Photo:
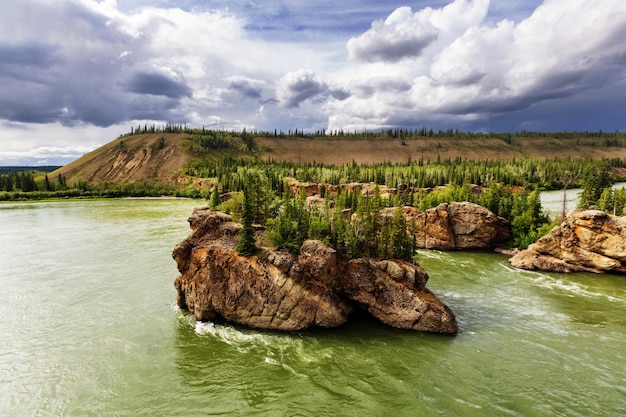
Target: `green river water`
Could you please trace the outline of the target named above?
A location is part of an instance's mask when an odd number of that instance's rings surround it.
[[[419,251],[420,262],[430,275],[429,287],[457,314],[461,331],[455,338],[389,329],[370,319],[359,318],[342,329],[309,331],[295,334],[259,332],[231,326],[200,323],[176,308],[173,282],[178,273],[170,251],[190,233],[186,219],[199,201],[159,199],[49,202],[0,205],[0,416],[471,416],[626,416],[626,277],[611,275],[562,275],[512,270],[504,255],[476,252],[451,253]]]

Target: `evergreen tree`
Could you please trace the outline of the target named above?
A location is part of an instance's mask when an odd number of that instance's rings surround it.
[[[259,248],[256,246],[254,234],[254,230],[252,225],[254,216],[249,196],[249,187],[244,187],[243,196],[242,223],[243,227],[236,248],[237,252],[241,255],[246,256],[252,256],[259,252]]]
[[[398,206],[395,210],[391,226],[391,240],[393,249],[391,254],[395,258],[407,260],[411,260],[415,250],[415,243],[413,237],[407,233],[407,226],[406,219],[404,216],[402,206]]]
[[[305,205],[305,198],[302,193],[298,198],[291,198],[287,189],[283,196],[282,205],[276,218],[268,221],[269,231],[269,235],[272,241],[275,246],[285,248],[295,254],[298,252],[303,242],[308,237],[311,230],[311,216]],[[313,227],[314,233],[320,233],[325,227],[320,220],[319,230],[317,221]],[[318,234],[314,237],[323,238]]]
[[[209,207],[214,210],[221,204],[221,200],[218,185],[219,187],[219,183],[215,183],[212,189],[211,195],[210,198]]]
[[[591,167],[586,170],[582,183],[583,189],[580,195],[579,208],[586,209],[595,205],[602,195],[604,189],[610,187],[612,184],[613,180],[608,161],[604,160],[599,164]]]
[[[65,176],[64,176],[59,173],[57,179],[59,186],[60,189],[66,189],[67,187],[66,180]]]

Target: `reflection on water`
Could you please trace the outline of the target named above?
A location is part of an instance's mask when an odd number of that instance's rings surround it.
[[[461,330],[456,338],[394,330],[362,316],[338,330],[319,330],[289,334],[255,331],[225,324],[196,323],[190,315],[174,307],[176,267],[170,255],[174,245],[189,233],[186,219],[198,202],[182,200],[113,200],[0,205],[0,255],[2,298],[0,305],[0,415],[122,415],[293,415],[308,416],[331,415],[561,416],[626,415],[626,376],[624,346],[626,342],[626,282],[623,277],[583,274],[570,276],[513,270],[503,255],[489,253],[420,251],[419,260],[430,275],[429,287],[457,313]]]

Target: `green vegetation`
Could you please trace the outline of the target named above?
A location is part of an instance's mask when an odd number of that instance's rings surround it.
[[[108,181],[96,184],[91,184],[80,179],[69,185],[64,176],[60,175],[53,181],[46,175],[41,179],[31,172],[23,172],[0,175],[0,201],[14,201],[65,198],[90,198],[97,197],[108,198],[131,197],[144,197],[171,196],[197,198],[202,197],[201,190],[194,187],[175,188],[167,185],[144,181],[138,181],[119,184]]]
[[[582,176],[582,186],[583,190],[580,195],[579,206],[581,208],[588,208],[594,206],[601,197],[605,188],[610,188],[613,181],[613,177],[610,171],[610,165],[605,161],[603,161],[599,164],[588,166]]]
[[[243,194],[242,221],[242,226],[243,226],[236,249],[238,253],[244,256],[250,256],[256,254],[259,250],[255,243],[254,229],[253,227],[254,213],[252,209],[253,203],[253,186],[254,186],[252,177],[246,178]],[[260,209],[258,205],[256,209]]]
[[[294,178],[301,181],[335,185],[353,182],[374,183],[404,190],[411,190],[441,186],[450,184],[454,185],[473,184],[481,186],[488,186],[493,183],[500,183],[512,186],[519,186],[531,189],[549,190],[562,189],[567,178],[570,187],[580,186],[581,181],[589,167],[595,167],[602,164],[611,168],[626,168],[626,161],[616,158],[597,161],[566,158],[562,159],[534,160],[509,160],[503,159],[480,161],[467,160],[459,158],[453,160],[447,159],[436,162],[422,161],[408,161],[404,163],[348,164],[340,166],[317,163],[301,163],[285,161],[264,160],[253,158],[228,156],[219,160],[205,159],[189,164],[185,169],[185,174],[196,177],[218,179],[224,190],[231,191],[240,191],[245,173],[249,169],[262,170],[275,189],[282,187],[282,178]]]
[[[322,233],[311,236],[309,230],[311,227],[311,211],[306,209],[304,194],[300,195],[296,198],[290,196],[289,192],[285,192],[275,218],[269,218],[267,224],[269,231],[269,235],[273,244],[278,247],[286,248],[294,254],[298,252],[303,242],[310,237],[321,238],[327,236]]]
[[[626,133],[617,131],[613,132],[605,132],[601,130],[594,132],[541,132],[524,130],[512,133],[476,132],[460,131],[456,129],[435,130],[426,127],[416,128],[393,128],[370,131],[355,131],[351,132],[340,129],[307,131],[303,129],[289,129],[286,133],[282,130],[264,131],[248,131],[244,128],[241,132],[200,128],[191,128],[183,124],[174,124],[168,123],[162,126],[150,125],[132,127],[130,132],[121,137],[143,134],[168,133],[185,133],[193,136],[220,137],[216,142],[231,143],[236,138],[242,139],[249,149],[254,149],[254,139],[268,137],[294,139],[321,139],[346,138],[364,138],[380,140],[407,140],[419,138],[497,138],[508,144],[514,144],[516,138],[543,138],[572,139],[577,141],[577,145],[582,145],[586,142],[595,143],[597,139],[601,141],[600,145],[610,147],[626,147]]]
[[[269,181],[264,181],[262,186],[258,188],[265,197],[266,205],[260,206],[251,198],[242,200],[251,202],[250,209],[255,213],[253,217],[260,223],[265,223],[271,240],[275,246],[285,248],[296,254],[305,239],[321,239],[351,257],[361,257],[410,259],[414,253],[415,245],[412,237],[416,229],[416,224],[407,224],[403,214],[404,196],[398,195],[382,198],[378,186],[371,195],[363,194],[361,187],[345,188],[337,193],[325,192],[326,198],[308,206],[303,191],[296,197],[291,196],[286,185],[281,201],[277,203]],[[524,248],[546,233],[554,226],[543,212],[538,192],[512,188],[495,183],[478,195],[472,186],[452,186],[428,192],[423,190],[413,195],[413,205],[423,211],[445,202],[470,201],[488,208],[498,215],[510,220],[512,230],[512,239],[509,246]],[[236,218],[243,217],[241,199],[234,198],[222,204],[217,208],[234,214]]]
[[[579,201],[578,208],[583,209],[595,209],[604,211],[611,214],[621,216],[626,215],[626,188],[613,189],[612,185],[616,180],[615,176],[612,174],[611,167],[605,160],[600,163],[588,166],[584,174],[582,182],[582,190]]]
[[[216,209],[221,203],[221,201],[219,189],[219,184],[215,182],[212,189],[209,203],[209,207],[212,209]]]
[[[581,208],[592,207],[622,215],[626,204],[626,191],[612,191],[610,183],[624,179],[626,158],[574,158],[569,156],[538,159],[510,157],[506,150],[538,147],[550,152],[556,147],[563,150],[563,140],[583,153],[592,148],[626,148],[626,133],[584,132],[543,133],[525,131],[505,134],[460,132],[455,130],[435,131],[431,129],[390,129],[374,132],[307,132],[297,129],[284,132],[232,131],[188,128],[184,125],[168,124],[162,127],[144,125],[133,129],[103,151],[94,151],[88,160],[95,161],[106,156],[109,165],[113,161],[152,158],[149,173],[132,182],[114,182],[104,178],[122,178],[124,170],[108,177],[98,177],[102,164],[82,162],[57,175],[31,171],[0,174],[0,200],[12,200],[77,197],[176,196],[210,199],[209,206],[229,212],[246,224],[246,237],[254,236],[252,224],[265,225],[273,245],[296,251],[304,240],[310,238],[322,239],[351,256],[392,257],[410,259],[414,245],[406,231],[414,227],[401,215],[404,206],[411,206],[423,211],[444,202],[469,201],[482,205],[510,221],[512,229],[511,247],[525,247],[552,227],[541,207],[537,191],[560,189],[566,187],[582,187]],[[339,146],[353,146],[358,153],[359,144],[388,143],[384,154],[397,159],[398,149],[414,148],[421,152],[419,159],[408,156],[404,162],[359,163],[342,158],[342,163],[299,162],[299,157],[284,161],[285,155],[271,149],[282,144],[315,144],[306,152],[334,148],[332,141]],[[475,160],[457,156],[444,158],[439,154],[455,148],[470,149],[470,143],[505,151],[497,158]],[[321,203],[310,204],[303,194],[294,196],[289,184],[295,180],[320,184]],[[165,154],[178,159],[182,170],[174,180],[166,183],[158,164]],[[372,184],[369,196],[349,183]],[[244,238],[242,251],[251,254],[254,250]],[[621,155],[617,149],[599,155]],[[92,183],[82,180],[80,175],[92,178]],[[475,156],[482,148],[472,148]]]

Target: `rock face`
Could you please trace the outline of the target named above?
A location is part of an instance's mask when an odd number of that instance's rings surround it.
[[[377,260],[361,258],[349,261],[346,281],[341,289],[343,294],[360,305],[366,307],[367,311],[384,323],[393,327],[440,333],[456,333],[458,329],[455,317],[451,310],[444,304],[429,290],[424,287],[429,277],[424,270],[416,265],[396,260]]]
[[[547,235],[514,256],[509,261],[513,267],[531,270],[539,270],[557,272],[588,272],[601,273],[605,272],[626,273],[626,217],[618,217],[596,210],[579,210],[568,213],[565,222],[555,228]]]
[[[509,240],[510,234],[508,221],[479,205],[468,202],[454,202],[449,204],[443,203],[434,208],[409,216],[409,220],[414,218],[417,229],[416,234],[416,243],[419,248],[442,250],[482,249],[494,247]]]
[[[297,257],[284,251],[264,250],[261,254],[249,257],[240,256],[234,251],[241,227],[227,215],[205,209],[196,209],[189,219],[193,234],[175,247],[173,254],[181,274],[174,282],[178,293],[178,305],[189,310],[199,322],[222,318],[230,322],[261,329],[295,331],[313,327],[336,327],[345,323],[356,306],[368,311],[384,323],[397,328],[451,334],[458,331],[455,315],[425,287],[428,276],[421,267],[407,262],[392,260],[357,259],[349,260],[341,258],[334,249],[327,247],[320,241],[306,241]]]

